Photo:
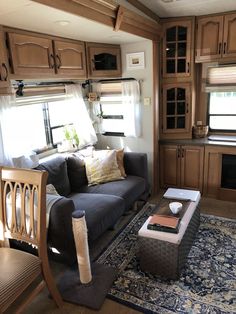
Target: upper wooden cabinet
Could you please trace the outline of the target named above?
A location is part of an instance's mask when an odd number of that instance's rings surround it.
[[[88,75],[90,78],[97,77],[101,78],[112,77],[120,77],[122,72],[121,69],[121,53],[120,46],[118,45],[101,44],[95,43],[86,43],[87,59],[88,71]]]
[[[228,14],[224,15],[221,15],[205,17],[199,17],[197,20],[197,31],[196,54],[196,62],[208,62],[210,61],[234,58],[236,57],[236,40],[235,36],[236,30],[236,14]]]
[[[87,73],[86,72],[86,63],[85,50],[85,46],[83,42],[74,42],[58,40],[54,40],[54,44],[55,62],[56,72],[61,75],[66,75],[74,78],[75,77],[85,78]]]
[[[189,20],[185,20],[169,22],[163,22],[163,33],[164,31],[163,40],[163,78],[180,77],[190,77],[192,73],[193,54],[192,52],[194,43],[193,38],[193,19]]]
[[[6,56],[6,50],[3,33],[2,27],[0,27],[0,94],[9,94],[10,92],[9,70],[8,67]]]
[[[12,70],[13,74],[22,78],[28,78],[55,77],[55,73],[58,77],[81,78],[85,78],[86,76],[85,47],[83,42],[56,40],[46,37],[42,37],[34,35],[22,33],[8,32],[8,38]]]
[[[17,75],[30,76],[36,74],[42,75],[49,74],[55,74],[55,68],[54,70],[55,61],[54,63],[53,45],[52,40],[46,38],[27,35],[15,33],[8,33],[8,37],[10,52],[11,63],[12,67],[13,73]]]

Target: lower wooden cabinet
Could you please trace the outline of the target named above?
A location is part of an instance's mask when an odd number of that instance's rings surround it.
[[[179,145],[162,144],[160,147],[160,173],[161,187],[165,188],[170,187],[182,188],[189,189],[194,189],[202,191],[203,185],[203,173],[204,151],[204,147],[199,146]]]

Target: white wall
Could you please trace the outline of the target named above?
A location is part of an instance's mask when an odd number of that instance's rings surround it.
[[[132,77],[141,80],[141,106],[142,128],[142,134],[140,138],[135,138],[117,137],[98,135],[98,143],[97,147],[101,149],[107,148],[108,145],[111,148],[120,148],[124,147],[125,151],[140,152],[146,152],[148,156],[149,180],[152,185],[153,159],[153,78],[153,66],[152,45],[152,41],[148,40],[144,40],[144,41],[136,43],[125,44],[121,45],[122,57],[122,61],[123,77]],[[134,53],[137,52],[145,52],[145,69],[137,69],[127,70],[126,61],[126,53]],[[151,104],[148,106],[144,106],[143,101],[144,97],[151,97]]]

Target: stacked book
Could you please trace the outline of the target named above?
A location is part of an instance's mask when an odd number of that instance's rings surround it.
[[[174,233],[178,233],[179,229],[180,222],[180,218],[172,216],[154,214],[151,218],[147,227],[148,229],[153,230],[167,232]]]

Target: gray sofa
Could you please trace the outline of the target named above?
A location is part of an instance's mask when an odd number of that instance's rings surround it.
[[[51,207],[48,234],[48,243],[50,247],[57,250],[63,261],[70,263],[76,260],[74,240],[72,229],[72,212],[78,210],[84,210],[88,231],[88,237],[90,245],[97,239],[107,230],[113,227],[123,214],[132,207],[133,204],[138,200],[146,201],[149,194],[149,187],[147,175],[147,156],[143,153],[124,153],[124,166],[127,176],[124,180],[109,182],[93,186],[88,186],[85,168],[78,157],[70,156],[65,158],[62,156],[58,156],[45,162],[40,164],[36,169],[48,171],[48,184],[53,184],[58,193],[64,197],[60,199]]]

